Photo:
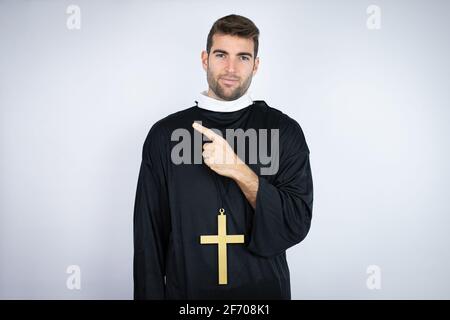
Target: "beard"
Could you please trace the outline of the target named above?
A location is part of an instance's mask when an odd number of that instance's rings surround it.
[[[229,87],[227,87],[220,83],[219,80],[221,77],[230,78],[235,78],[231,76],[218,76],[216,79],[208,67],[207,74],[207,78],[208,84],[210,88],[214,93],[218,97],[223,100],[228,101],[236,100],[246,93],[252,81],[252,77],[251,73],[247,78],[244,79],[243,83],[232,89]],[[236,82],[239,84],[239,80]]]

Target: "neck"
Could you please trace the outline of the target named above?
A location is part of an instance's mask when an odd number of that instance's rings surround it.
[[[229,102],[230,101],[234,101],[238,99],[239,99],[239,98],[232,100],[227,100],[223,99],[216,95],[212,89],[210,88],[208,88],[208,91],[206,93],[207,96],[214,99],[221,101]],[[246,94],[248,93],[246,91],[241,97],[245,95]]]
[[[208,91],[203,91],[199,96],[196,102],[198,107],[200,108],[218,112],[230,112],[239,110],[249,106],[253,104],[253,102],[248,92],[248,91],[243,95],[237,99],[229,101],[221,99],[214,94],[210,88]]]
[[[223,99],[222,99],[215,94],[211,89],[210,87],[207,92],[207,96],[211,97],[209,98],[214,98],[214,99],[222,101],[227,101]]]

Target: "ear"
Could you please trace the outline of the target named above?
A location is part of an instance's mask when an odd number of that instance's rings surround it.
[[[207,52],[204,49],[201,53],[201,56],[202,66],[205,71],[207,71],[208,65],[208,56],[209,56]]]
[[[255,61],[252,74],[253,74],[253,76],[256,74],[259,67],[259,58],[258,56],[255,60]]]

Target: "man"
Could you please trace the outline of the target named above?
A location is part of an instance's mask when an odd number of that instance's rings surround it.
[[[206,51],[202,51],[202,63],[207,75],[208,90],[200,94],[195,106],[170,115],[153,125],[144,143],[134,209],[134,299],[291,299],[290,278],[285,251],[305,238],[309,231],[312,217],[313,187],[308,147],[302,129],[296,121],[262,101],[252,101],[247,91],[259,66],[258,49],[259,30],[252,21],[239,15],[229,15],[216,21],[208,35]],[[240,145],[234,145],[236,137]]]

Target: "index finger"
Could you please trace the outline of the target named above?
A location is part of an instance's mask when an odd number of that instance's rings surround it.
[[[192,125],[194,129],[203,134],[209,139],[213,141],[217,138],[218,135],[213,131],[210,129],[205,127],[198,123],[194,122]]]

